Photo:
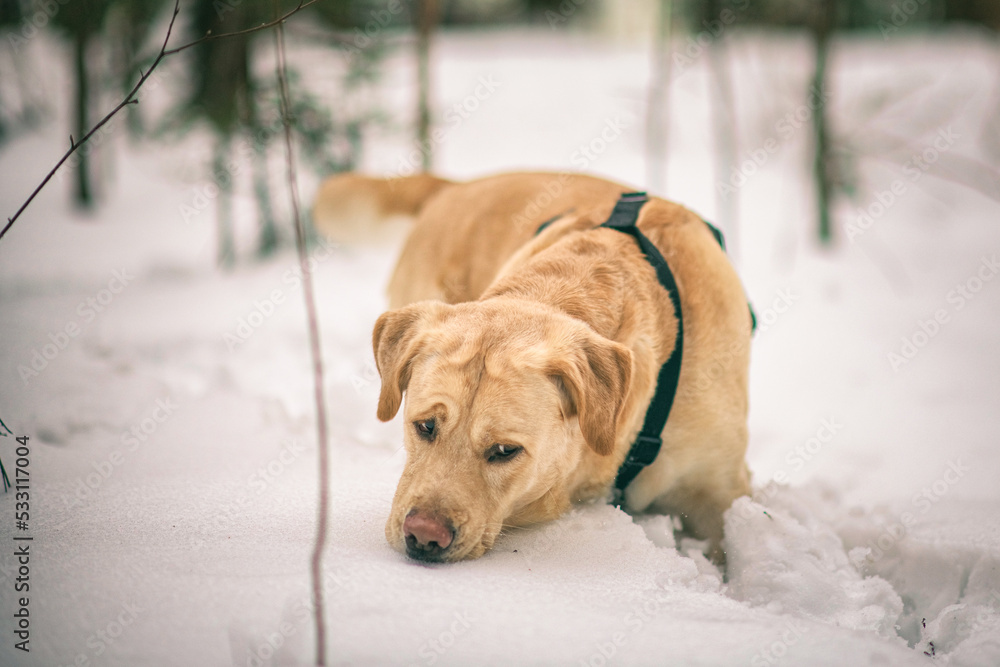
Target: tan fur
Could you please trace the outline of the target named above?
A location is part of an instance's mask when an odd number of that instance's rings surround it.
[[[337,242],[351,244],[381,242],[404,232],[425,202],[436,192],[451,182],[428,174],[388,179],[376,179],[352,173],[329,176],[321,185],[315,201],[312,213],[314,226],[326,236]]]
[[[593,229],[607,218],[623,186],[584,176],[548,174],[509,174],[442,188],[424,205],[405,245],[389,288],[393,309],[379,317],[372,339],[383,386],[377,416],[391,420],[404,402],[405,441],[408,457],[385,531],[391,545],[404,551],[403,518],[414,508],[448,519],[457,532],[443,560],[477,557],[491,547],[501,528],[554,519],[576,502],[605,496],[644,419],[660,368],[674,347],[677,324],[671,301],[633,239],[617,230]],[[741,282],[702,220],[675,203],[653,198],[642,209],[638,225],[665,255],[678,283],[685,324],[685,344],[680,383],[659,456],[626,490],[626,508],[679,514],[692,533],[710,540],[714,558],[721,561],[722,513],[735,498],[750,492],[745,462],[750,319]],[[493,443],[524,447],[512,460],[490,463],[485,457]],[[440,429],[433,443],[419,438],[413,423],[434,417]],[[540,235],[534,233],[541,221],[564,214]]]

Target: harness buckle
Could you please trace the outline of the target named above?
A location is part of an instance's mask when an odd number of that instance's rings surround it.
[[[656,458],[662,446],[662,439],[659,435],[655,436],[651,436],[640,433],[637,437],[625,460],[627,464],[639,465],[643,467],[650,465]]]

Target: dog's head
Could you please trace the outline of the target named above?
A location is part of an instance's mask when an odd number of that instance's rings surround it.
[[[505,523],[523,523],[555,518],[567,507],[575,468],[588,448],[605,457],[614,451],[618,420],[631,379],[632,356],[628,348],[602,337],[579,321],[527,301],[498,298],[452,306],[437,302],[422,302],[382,314],[374,327],[373,346],[382,383],[377,416],[384,421],[394,418],[406,393],[404,436],[407,460],[385,529],[391,546],[419,560],[454,561],[481,556],[492,544]]]

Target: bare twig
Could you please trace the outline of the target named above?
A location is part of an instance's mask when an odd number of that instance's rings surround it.
[[[299,209],[299,198],[292,142],[291,111],[287,80],[282,22],[278,22],[275,33],[277,57],[277,73],[280,86],[281,106],[285,136],[288,182],[295,229],[296,244],[301,271],[303,288],[308,321],[309,338],[314,374],[314,389],[317,414],[319,484],[317,522],[317,529],[311,563],[312,594],[314,606],[316,666],[323,667],[325,663],[325,647],[324,600],[321,573],[323,551],[325,546],[328,509],[328,455],[322,358],[311,272],[308,265],[304,230]]]
[[[215,35],[209,34],[184,45],[168,50],[167,47],[175,22],[180,10],[180,0],[175,0],[175,4],[163,44],[159,52],[145,73],[140,70],[141,75],[139,80],[123,100],[99,121],[80,139],[75,141],[70,136],[70,147],[62,157],[44,178],[0,231],[0,241],[13,224],[74,152],[127,105],[139,103],[135,95],[166,56],[175,54],[207,41],[229,37],[248,34],[280,25],[291,16],[320,0],[301,0],[297,6],[275,20],[248,29]]]
[[[139,89],[149,77],[165,55],[165,49],[170,37],[176,18],[179,13],[179,0],[175,0],[175,5],[164,41],[158,56],[121,103],[120,103],[106,115],[85,135],[78,142],[70,135],[70,148],[44,178],[12,217],[8,218],[8,222],[0,232],[0,240],[23,212],[71,155],[125,106],[139,103],[134,98]]]
[[[214,34],[208,34],[196,40],[178,47],[165,51],[162,55],[172,55],[183,51],[208,41],[230,37],[250,34],[255,32],[273,27],[281,27],[284,22],[293,15],[302,10],[320,1],[321,0],[300,0],[297,6],[272,21],[265,22],[257,26],[233,32]]]

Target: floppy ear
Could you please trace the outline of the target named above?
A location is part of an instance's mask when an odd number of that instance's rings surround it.
[[[419,302],[399,309],[385,312],[377,319],[373,332],[373,347],[376,365],[381,378],[381,388],[377,411],[377,417],[382,421],[389,421],[395,416],[402,402],[402,395],[410,380],[410,363],[419,349],[418,336],[421,326],[432,314],[436,314],[445,304],[434,302]]]
[[[627,347],[590,332],[582,340],[572,343],[568,354],[561,355],[556,359],[553,374],[558,378],[578,416],[581,431],[588,445],[600,455],[607,456],[613,452],[616,438],[617,424],[630,384],[632,369],[632,353]]]

